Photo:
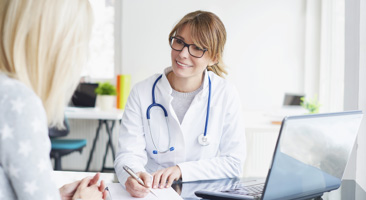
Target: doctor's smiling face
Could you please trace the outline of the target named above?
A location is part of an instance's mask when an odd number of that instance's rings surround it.
[[[226,31],[223,23],[216,15],[210,12],[198,10],[187,14],[178,22],[169,34],[169,41],[172,48],[171,53],[172,65],[173,73],[168,73],[168,79],[173,88],[177,90],[176,86],[184,92],[189,92],[199,88],[203,80],[203,73],[205,69],[213,72],[217,75],[223,77],[227,73],[222,60],[224,48],[226,41]]]
[[[216,63],[210,58],[209,53],[202,48],[195,44],[191,35],[191,27],[186,23],[174,37],[172,41],[171,60],[172,58],[172,68],[176,79],[177,78],[183,78],[195,81],[202,81],[202,75],[207,66],[210,66]],[[174,50],[174,43],[180,45],[184,45],[184,43],[190,45],[189,47],[185,46],[181,51]],[[203,56],[199,55],[198,56],[199,52],[203,53]],[[195,57],[191,55],[197,56]]]

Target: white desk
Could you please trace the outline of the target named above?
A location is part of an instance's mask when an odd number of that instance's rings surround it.
[[[51,175],[51,178],[55,183],[58,188],[62,187],[65,184],[67,184],[75,181],[80,180],[88,176],[93,176],[97,173],[91,172],[84,172],[64,171],[53,171]],[[104,181],[106,184],[111,183],[117,183],[118,181],[117,177],[116,177],[115,173],[100,173],[100,180],[104,180]]]
[[[356,183],[352,180],[343,180],[341,188],[330,192],[325,193],[322,198],[324,200],[340,200],[361,199],[366,199],[366,192]],[[88,172],[82,172],[60,171],[53,171],[51,175],[51,179],[55,182],[57,187],[59,188],[65,184],[80,180],[88,176],[94,176],[96,173]],[[191,182],[183,183],[184,188],[192,193],[189,199],[200,199],[194,196],[194,191],[204,188],[205,184],[211,184],[215,186],[221,181],[225,181],[225,179],[219,179],[221,180],[216,180],[218,183],[215,183],[215,181],[205,181]],[[100,180],[104,180],[105,184],[112,183],[119,183],[115,173],[101,173]],[[172,186],[176,191],[178,189],[175,186],[180,187],[178,190],[182,190],[182,184],[181,182],[177,184]],[[354,197],[357,192],[358,198]]]
[[[97,108],[83,108],[71,107],[67,107],[65,113],[66,117],[69,119],[85,119],[98,120],[99,123],[96,132],[93,142],[92,148],[90,152],[88,162],[85,171],[89,171],[90,163],[91,163],[96,144],[99,136],[100,130],[103,124],[105,124],[107,135],[108,133],[108,141],[105,152],[101,171],[104,171],[106,169],[114,169],[105,167],[106,159],[108,151],[110,147],[112,152],[113,162],[115,159],[115,150],[113,146],[112,137],[113,129],[116,121],[120,121],[123,115],[123,111],[118,109],[114,109],[109,111],[102,111]],[[112,122],[110,127],[108,122]]]
[[[118,120],[122,119],[123,113],[123,111],[118,109],[114,109],[109,111],[101,111],[100,109],[96,108],[91,108],[71,107],[67,107],[65,111],[66,116],[70,119],[93,119],[97,120],[101,119],[108,120]]]

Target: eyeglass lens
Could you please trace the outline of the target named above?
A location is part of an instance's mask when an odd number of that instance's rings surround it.
[[[171,48],[178,51],[182,51],[185,46],[188,46],[188,50],[191,56],[199,58],[202,57],[205,52],[205,50],[200,48],[197,46],[193,44],[186,44],[183,40],[176,38],[173,37],[171,43]]]

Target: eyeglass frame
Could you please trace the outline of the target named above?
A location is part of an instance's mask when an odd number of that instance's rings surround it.
[[[208,49],[202,49],[203,51],[202,56],[198,57],[199,56],[195,56],[191,54],[189,49],[191,48],[188,48],[192,45],[198,46],[194,44],[188,44],[183,41],[183,40],[174,36],[171,36],[170,39],[170,45],[173,50],[178,51],[183,51],[183,50],[186,46],[188,49],[189,54],[193,57],[198,58],[202,58],[204,55],[207,50],[208,52]],[[172,46],[172,40],[175,39],[182,41],[184,45],[182,49],[180,50],[174,49]]]

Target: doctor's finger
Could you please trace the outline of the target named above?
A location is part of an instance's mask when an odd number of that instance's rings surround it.
[[[126,186],[126,191],[133,197],[142,198],[148,195],[150,193],[148,192],[138,191],[131,189],[133,188],[127,187]]]
[[[166,171],[161,175],[160,186],[159,188],[163,188],[167,185],[166,184],[168,178],[171,174],[172,173],[168,170]]]
[[[139,174],[140,177],[143,181],[145,185],[145,187],[151,188],[152,182],[151,178],[152,180],[152,178],[150,174],[143,172]]]
[[[171,187],[171,186],[173,183],[173,181],[177,180],[177,178],[175,174],[171,174],[168,178],[168,181],[166,185],[166,188]]]
[[[129,177],[125,183],[126,189],[131,195],[131,196],[135,197],[139,197],[140,198],[145,196],[149,193],[149,189],[141,185],[134,179],[130,177]]]
[[[153,188],[157,188],[159,185],[162,173],[162,171],[158,171],[154,173],[153,182]]]
[[[137,180],[131,177],[129,177],[126,182],[125,184],[126,188],[128,187],[133,190],[136,191],[140,191],[142,192],[147,191],[148,193],[149,189],[140,184]]]

